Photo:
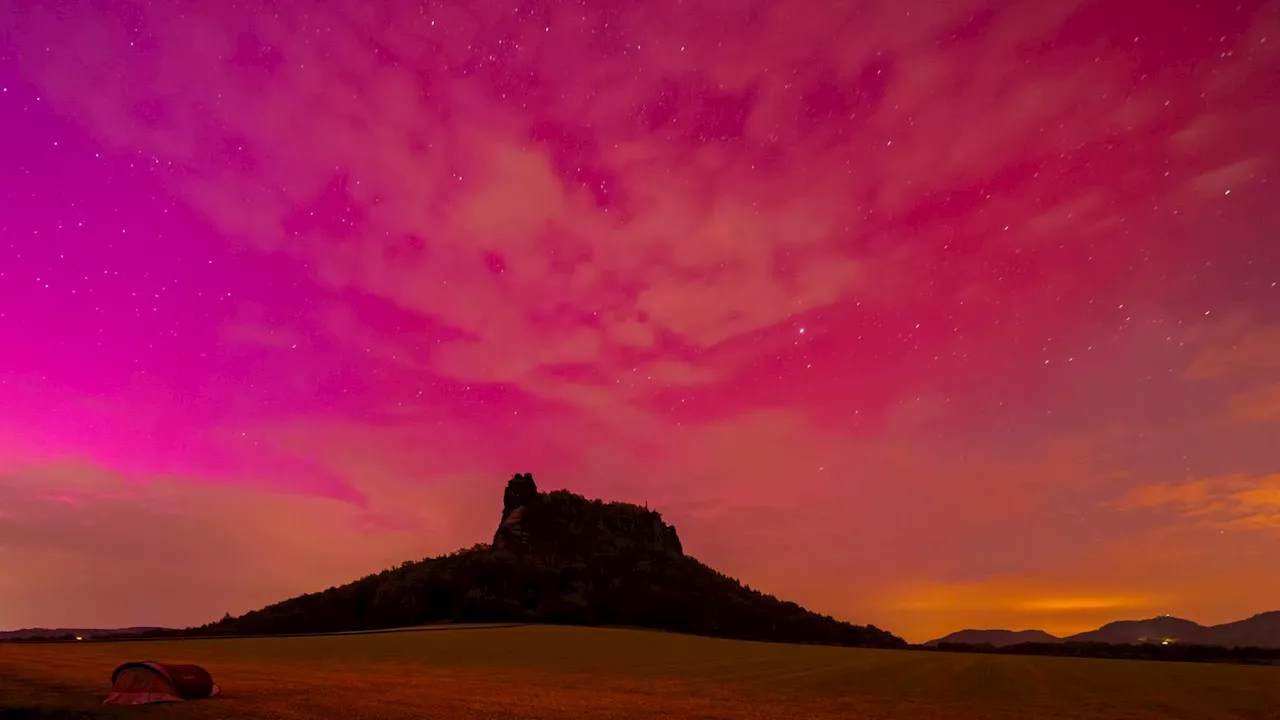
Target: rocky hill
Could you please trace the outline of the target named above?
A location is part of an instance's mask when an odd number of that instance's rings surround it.
[[[633,626],[732,638],[869,647],[906,647],[904,640],[873,626],[859,626],[836,620],[752,589],[686,555],[675,529],[665,523],[658,512],[630,504],[601,502],[564,491],[540,493],[531,475],[515,475],[506,486],[502,511],[492,544],[477,546],[440,557],[411,562],[342,586],[294,598],[255,611],[182,632],[188,635],[274,634],[341,631],[409,626],[441,621],[478,622],[539,622]]]

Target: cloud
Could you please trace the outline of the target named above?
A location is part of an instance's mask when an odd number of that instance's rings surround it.
[[[905,26],[889,7],[810,4],[814,18],[765,4],[731,14],[686,3],[646,10],[550,4],[536,17],[489,18],[486,9],[446,6],[372,11],[359,3],[333,3],[298,17],[285,8],[209,10],[200,16],[151,5],[138,21],[150,31],[138,48],[135,28],[98,7],[63,16],[36,6],[13,18],[26,67],[56,101],[83,116],[110,146],[175,162],[171,184],[218,226],[261,250],[289,252],[331,288],[370,293],[460,333],[420,358],[433,372],[461,381],[509,383],[573,401],[583,393],[545,369],[586,365],[608,380],[660,359],[664,347],[706,350],[858,296],[896,305],[929,274],[901,254],[904,235],[931,252],[958,231],[979,240],[972,258],[949,258],[996,284],[1003,261],[1029,258],[1004,216],[1023,207],[1038,208],[1016,235],[1046,249],[1080,236],[1081,222],[1110,233],[1118,220],[1098,206],[1105,177],[1082,176],[1062,163],[1069,154],[1121,132],[1159,144],[1168,112],[1160,100],[1180,79],[1142,75],[1126,60],[1104,63],[1022,58],[1027,49],[1052,40],[1082,6],[1020,4],[987,14],[977,1],[917,13]],[[1016,179],[1035,162],[1063,168]],[[705,42],[705,22],[724,28],[717,43]],[[40,52],[48,37],[57,37],[65,52]],[[680,373],[702,379],[732,368]]]
[[[1241,530],[1280,530],[1280,474],[1254,476],[1237,474],[1217,476],[1174,483],[1163,483],[1140,486],[1129,490],[1114,502],[1115,507],[1128,511],[1167,511],[1187,520],[1224,529]]]
[[[1149,597],[1070,593],[1045,594],[1045,587],[1038,582],[1032,582],[1025,578],[997,578],[985,582],[926,585],[916,589],[899,603],[902,608],[925,611],[962,611],[1014,612],[1031,615],[1046,613],[1059,613],[1128,610],[1153,607],[1155,601]]]
[[[1243,392],[1232,395],[1229,402],[1229,415],[1235,419],[1251,422],[1273,422],[1280,421],[1280,382],[1267,386],[1259,387]]]
[[[88,462],[14,465],[0,471],[0,584],[4,598],[0,626],[57,625],[198,624],[297,594],[345,582],[400,561],[454,549],[463,544],[452,528],[424,522],[410,526],[390,521],[385,513],[360,509],[335,500],[277,493],[258,488],[199,483],[177,478],[130,478]],[[419,509],[430,508],[419,494]]]
[[[1188,191],[1206,197],[1222,197],[1230,193],[1233,188],[1238,189],[1246,183],[1258,178],[1266,168],[1266,164],[1261,158],[1250,158],[1208,171],[1197,176],[1188,181]]]
[[[1234,317],[1214,327],[1205,343],[1183,374],[1184,378],[1190,380],[1214,380],[1247,373],[1254,374],[1280,369],[1280,325],[1261,325],[1249,326],[1244,318]]]
[[[294,349],[307,344],[308,338],[279,325],[257,322],[232,321],[222,326],[221,337],[225,342],[275,350]]]
[[[1185,380],[1205,383],[1212,382],[1229,388],[1225,419],[1236,422],[1265,423],[1280,420],[1280,383],[1273,382],[1280,374],[1280,325],[1257,323],[1246,315],[1235,313],[1222,320],[1191,332],[1191,340],[1201,346],[1182,376]]]
[[[1159,592],[1152,593],[1148,578],[1129,583],[1131,591],[1117,593],[1117,584],[1064,584],[1062,579],[1045,574],[1037,576],[1013,576],[993,577],[979,581],[946,583],[934,582],[908,584],[897,587],[885,599],[894,617],[909,618],[912,626],[920,628],[918,642],[939,637],[962,628],[984,629],[998,627],[1015,630],[1036,629],[1063,636],[1091,629],[1116,618],[1155,614],[1169,599]]]

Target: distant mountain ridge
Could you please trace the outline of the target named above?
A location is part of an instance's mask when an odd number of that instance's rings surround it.
[[[991,645],[995,647],[1004,647],[1021,643],[1038,642],[1062,642],[1062,639],[1039,630],[1027,630],[1015,631],[999,629],[980,630],[976,629],[967,629],[952,633],[942,638],[929,641],[925,645],[933,646],[943,642],[979,645]]]
[[[30,628],[8,631],[0,631],[0,641],[11,640],[23,640],[68,637],[94,638],[108,636],[140,635],[159,631],[164,629],[157,627],[129,627],[114,629],[84,628]]]
[[[874,626],[849,624],[754,590],[686,555],[675,528],[665,523],[658,512],[631,504],[588,499],[567,491],[539,492],[530,473],[514,475],[505,488],[502,511],[493,541],[439,557],[406,563],[342,586],[293,598],[243,615],[165,635],[265,635],[381,629],[439,622],[539,622],[640,627],[730,638],[868,647],[907,647],[906,641]]]
[[[1172,643],[1232,647],[1280,648],[1280,610],[1258,614],[1243,620],[1211,626],[1205,626],[1188,620],[1165,615],[1143,620],[1114,621],[1096,629],[1065,637],[1057,637],[1040,630],[1011,631],[1007,630],[963,630],[926,642],[925,646],[936,646],[943,643],[953,643],[1005,647],[1030,642],[1053,643],[1158,644]]]

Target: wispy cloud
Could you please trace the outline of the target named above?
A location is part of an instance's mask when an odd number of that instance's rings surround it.
[[[1130,490],[1114,502],[1114,507],[1129,511],[1166,511],[1188,520],[1227,529],[1249,530],[1258,529],[1280,530],[1280,474],[1253,476],[1236,474],[1189,480],[1179,483],[1163,483],[1140,486]]]
[[[1037,629],[1062,636],[1094,628],[1107,621],[1122,617],[1153,614],[1169,600],[1166,594],[1151,591],[1149,583],[1141,581],[1118,592],[1118,588],[1086,585],[1066,586],[1060,579],[1045,575],[1033,578],[1008,576],[994,577],[971,582],[917,584],[899,588],[886,601],[898,616],[912,618],[911,625],[925,629],[915,641],[932,639],[963,628]]]
[[[1280,383],[1269,385],[1261,386],[1232,395],[1229,402],[1229,412],[1232,417],[1243,421],[1258,422],[1273,422],[1280,421]]]
[[[1206,344],[1194,358],[1182,376],[1189,380],[1214,380],[1240,374],[1280,370],[1280,325],[1242,326],[1243,318],[1236,318],[1223,325],[1208,338]]]
[[[446,497],[457,515],[462,505],[455,497],[476,486],[455,479],[397,497],[377,488],[380,508],[392,508],[397,500],[418,511],[414,514],[362,509],[337,500],[279,492],[248,485],[213,485],[180,478],[130,478],[88,462],[12,466],[0,471],[0,549],[5,625],[50,624],[201,623],[293,595],[344,582],[401,561],[450,550],[481,540],[456,522],[441,522],[432,508]],[[164,588],[164,602],[154,600],[157,588]]]
[[[1168,124],[1160,90],[1133,91],[1124,64],[1047,62],[1031,68],[1019,53],[1051,38],[1078,4],[1055,3],[1053,9],[1013,7],[993,15],[981,46],[967,49],[937,42],[982,13],[982,2],[965,2],[924,14],[901,30],[891,10],[868,7],[811,23],[762,3],[723,31],[723,42],[701,43],[703,20],[686,6],[643,13],[623,11],[604,23],[626,49],[582,60],[559,35],[597,20],[553,3],[545,23],[517,23],[474,72],[459,70],[475,48],[493,44],[478,11],[397,9],[381,19],[356,4],[330,4],[297,18],[284,9],[186,15],[155,6],[145,12],[155,46],[150,53],[116,54],[132,30],[109,12],[57,16],[36,10],[14,22],[54,29],[71,50],[51,55],[30,39],[33,75],[52,79],[49,96],[84,116],[113,147],[161,156],[181,168],[174,186],[226,232],[260,249],[291,253],[329,287],[362,291],[458,330],[462,336],[422,356],[432,371],[462,381],[507,383],[577,401],[545,367],[586,366],[610,381],[653,362],[665,343],[702,351],[859,296],[899,305],[930,273],[902,259],[898,236],[943,248],[958,229],[971,239],[973,253],[945,255],[1005,294],[1004,262],[1025,262],[1028,233],[1039,248],[1083,240],[1082,227],[1114,228],[1116,215],[1101,208],[1100,179],[1036,172],[1036,183],[1006,181],[970,208],[945,199],[955,192],[1016,173],[1033,162],[1054,163],[1119,131],[1160,144]],[[444,69],[417,68],[422,47],[436,47]],[[825,77],[851,78],[821,101]],[[1025,223],[1002,220],[1022,207],[1036,208]],[[320,40],[298,32],[301,25],[331,28]],[[263,343],[289,342],[276,334],[253,333]],[[680,374],[710,379],[712,368]],[[1235,177],[1247,162],[1225,165]],[[846,136],[851,117],[860,139]],[[658,33],[648,16],[665,18]]]

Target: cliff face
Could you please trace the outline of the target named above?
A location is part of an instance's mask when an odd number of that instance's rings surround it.
[[[505,489],[503,511],[493,542],[493,550],[517,556],[552,556],[564,559],[583,559],[597,554],[622,555],[661,555],[683,557],[683,549],[675,528],[665,523],[660,513],[630,504],[594,501],[563,491],[539,493],[531,474],[514,475]]]
[[[535,483],[530,473],[513,475],[504,492],[504,502],[501,518],[492,545],[494,549],[513,552],[526,552],[531,549],[531,544],[524,520],[524,516],[528,508],[537,504],[540,497]]]

